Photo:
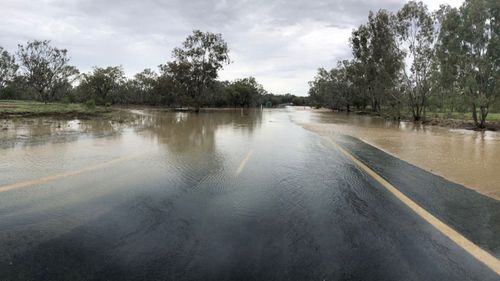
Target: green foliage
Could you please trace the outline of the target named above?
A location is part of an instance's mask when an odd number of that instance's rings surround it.
[[[392,103],[397,104],[400,100],[395,94],[395,88],[398,82],[398,73],[400,73],[402,66],[402,52],[398,47],[396,41],[396,31],[393,16],[387,11],[381,10],[374,14],[370,12],[368,18],[368,23],[353,31],[351,39],[351,43],[354,59],[352,63],[356,69],[353,69],[352,74],[356,75],[353,79],[366,97],[370,100],[370,104],[373,111],[380,113],[382,103]]]
[[[5,50],[0,45],[0,92],[6,87],[8,83],[12,81],[15,77],[16,71],[17,73],[18,66],[15,62],[15,56],[11,55]]]
[[[28,42],[26,46],[22,45],[18,45],[17,59],[19,61],[21,73],[27,85],[35,90],[42,101],[47,102],[55,100],[61,89],[70,87],[71,82],[76,78],[78,71],[75,67],[68,65],[69,59],[66,49],[59,49],[50,45],[50,41],[36,41]]]
[[[69,104],[71,102],[71,98],[68,96],[66,96],[61,99],[61,103],[65,104]]]
[[[382,10],[375,14],[370,11],[367,23],[354,30],[350,40],[353,56],[351,60],[341,62],[332,70],[320,69],[310,85],[309,96],[312,104],[337,109],[344,108],[348,111],[350,105],[363,108],[369,105],[372,110],[380,114],[399,118],[401,110],[408,109],[411,116],[416,121],[425,118],[427,109],[450,113],[469,109],[477,127],[484,128],[490,109],[499,109],[498,101],[500,80],[500,2],[496,0],[466,0],[459,9],[444,5],[432,14],[422,2],[410,1],[395,14]]]
[[[259,106],[265,103],[274,106],[287,103],[305,105],[309,100],[305,97],[297,97],[289,94],[283,96],[267,93],[254,77],[239,79],[231,82],[217,80],[219,71],[230,62],[228,54],[229,49],[221,34],[216,34],[195,30],[183,43],[181,47],[173,50],[174,60],[159,66],[158,72],[148,68],[129,79],[121,66],[95,67],[91,72],[79,75],[78,70],[70,65],[67,50],[54,47],[47,41],[33,41],[18,47],[17,58],[0,47],[0,99],[13,99],[40,100],[46,102],[61,101],[69,106],[76,102],[80,102],[85,110],[95,110],[97,105],[111,106],[113,104],[136,104],[159,105],[173,107],[192,107],[198,110],[202,106],[233,107],[244,107]],[[19,72],[17,63],[21,66]]]
[[[82,98],[86,100],[91,99],[95,100],[97,104],[114,103],[124,103],[121,93],[126,82],[126,78],[123,69],[119,66],[115,67],[108,67],[104,68],[94,67],[93,71],[83,75],[77,90]]]
[[[434,46],[436,41],[437,35],[434,28],[434,22],[432,16],[429,12],[427,6],[421,2],[410,1],[396,14],[396,27],[399,37],[400,48],[405,57],[405,61],[409,63],[402,68],[403,73],[402,78],[404,85],[405,94],[412,113],[412,116],[415,121],[421,120],[426,111],[428,95],[431,87],[430,83],[432,73],[431,69],[434,56]]]
[[[234,82],[228,84],[225,88],[226,101],[228,102],[228,105],[236,107],[249,107],[258,105],[260,100],[261,96],[266,94],[266,92],[261,85],[256,82],[255,78],[251,77],[248,78],[235,80]]]
[[[218,76],[218,71],[223,68],[223,65],[231,62],[228,55],[229,50],[227,44],[223,39],[221,34],[216,34],[208,32],[202,32],[198,30],[194,30],[192,35],[188,36],[181,48],[175,48],[173,52],[174,62],[170,63],[170,69],[176,69],[180,71],[170,71],[173,80],[179,84],[179,86],[184,87],[184,92],[190,95],[194,107],[198,110],[202,104],[202,100],[208,87],[210,87]]]
[[[96,103],[94,99],[91,99],[85,102],[85,106],[87,109],[94,110],[96,107]]]

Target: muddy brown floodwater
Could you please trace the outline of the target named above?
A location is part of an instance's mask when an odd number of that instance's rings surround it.
[[[354,135],[410,162],[415,163],[493,196],[497,177],[494,168],[498,155],[498,135],[415,127],[405,123],[398,125],[367,117],[339,115],[295,108],[230,110],[207,110],[199,113],[171,112],[160,109],[144,108],[118,111],[114,119],[61,120],[49,118],[25,118],[0,120],[0,281],[59,280],[177,280],[451,280],[498,281],[496,260],[500,255],[500,202],[412,166],[352,137],[338,137],[337,142],[392,184],[393,191],[362,171],[330,142],[318,134],[304,129],[300,124],[327,137],[340,133]],[[475,247],[482,255],[480,261],[466,245],[437,227],[416,211],[419,207],[493,256]],[[414,205],[401,201],[398,192],[412,200]]]
[[[433,173],[477,191],[500,201],[500,132],[478,132],[460,129],[454,129],[403,122],[388,121],[381,118],[351,114],[304,110],[294,121],[300,123],[307,129],[326,137],[333,137],[337,134],[349,135],[360,139],[401,159]]]

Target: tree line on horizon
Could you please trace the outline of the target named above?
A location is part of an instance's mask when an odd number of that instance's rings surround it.
[[[369,11],[368,22],[353,30],[349,41],[352,53],[352,58],[340,61],[335,67],[329,70],[320,68],[310,85],[309,95],[312,105],[328,107],[333,109],[350,111],[354,108],[361,110],[369,109],[375,113],[398,119],[410,116],[415,122],[424,120],[428,111],[439,112],[450,114],[454,112],[470,112],[477,128],[484,128],[488,113],[492,110],[500,110],[499,98],[500,94],[500,0],[466,0],[458,9],[444,4],[436,11],[430,11],[424,3],[410,0],[396,14],[382,9],[375,13]]]
[[[179,47],[174,49],[172,53],[173,60],[159,66],[157,71],[148,68],[128,79],[122,66],[95,67],[89,73],[80,73],[78,69],[70,64],[70,58],[67,50],[52,46],[50,41],[31,41],[24,45],[18,45],[17,53],[11,54],[0,46],[0,99],[38,100],[46,103],[56,101],[86,103],[102,105],[124,104],[157,105],[172,107],[190,107],[197,111],[202,107],[236,107],[275,106],[288,103],[305,106],[307,98],[288,94],[276,95],[268,92],[252,77],[243,78],[232,81],[218,81],[218,72],[226,65],[230,63],[229,49],[221,34],[216,34],[194,30]]]

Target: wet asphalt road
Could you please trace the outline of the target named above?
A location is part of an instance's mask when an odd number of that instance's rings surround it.
[[[64,142],[28,144],[20,148],[3,148],[4,157],[25,156],[3,166],[1,187],[16,182],[46,177],[98,163],[103,164],[71,175],[0,192],[0,280],[500,280],[500,277],[422,219],[346,158],[328,142],[291,121],[290,115],[298,113],[284,111],[244,114],[235,113],[205,113],[197,115],[151,114],[140,118],[141,129],[126,129],[114,136],[90,137]],[[339,136],[338,142],[420,205],[496,257],[500,257],[500,203],[407,164],[353,138]],[[60,154],[58,160],[42,155],[48,148]],[[107,164],[110,159],[122,159]]]

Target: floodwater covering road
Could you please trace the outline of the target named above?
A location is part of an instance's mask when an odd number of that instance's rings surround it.
[[[342,134],[354,136],[404,160],[453,181],[464,185],[490,197],[500,200],[500,177],[498,173],[498,167],[500,156],[500,132],[488,131],[481,132],[462,129],[453,129],[436,126],[427,126],[410,122],[399,122],[388,120],[378,117],[363,115],[317,111],[297,116],[297,121],[302,123],[305,127],[326,137],[333,135]]]
[[[108,120],[64,121],[45,119],[1,121],[5,129],[0,134],[0,280],[500,280],[498,261],[500,257],[500,202],[448,181],[398,159],[354,138],[340,135],[332,142],[292,121],[306,118],[310,112],[285,109],[281,110],[217,111],[196,114],[143,110],[133,112],[127,122],[112,122]],[[473,248],[467,247],[455,237],[431,223],[381,182],[385,181],[417,205],[472,244]],[[345,154],[349,153],[382,178],[378,180]],[[476,250],[483,251],[481,255],[473,255]]]

